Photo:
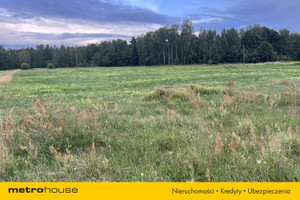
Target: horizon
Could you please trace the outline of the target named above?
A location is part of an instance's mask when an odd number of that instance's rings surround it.
[[[103,41],[110,41],[116,39],[121,39],[129,41],[131,38],[150,31],[154,31],[163,26],[169,26],[173,24],[181,24],[184,18],[192,21],[194,26],[195,32],[199,32],[201,26],[206,29],[216,30],[219,34],[224,29],[234,28],[238,30],[242,28],[246,29],[248,25],[260,24],[276,31],[286,28],[292,32],[296,33],[300,32],[299,12],[300,2],[290,0],[286,1],[280,0],[263,0],[265,1],[254,0],[250,2],[243,0],[229,0],[225,2],[220,0],[200,1],[193,0],[183,1],[173,0],[175,1],[149,0],[144,1],[138,0],[116,0],[112,1],[102,0],[87,0],[83,1],[69,0],[62,1],[56,0],[50,0],[46,2],[39,0],[28,0],[25,2],[21,0],[12,0],[8,1],[0,1],[0,24],[2,28],[0,31],[0,42],[3,47],[7,49],[33,48],[37,45],[41,44],[53,46],[59,46],[62,44],[66,46],[85,46],[92,43],[99,43]]]

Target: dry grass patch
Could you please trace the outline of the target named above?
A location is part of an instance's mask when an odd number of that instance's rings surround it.
[[[17,70],[13,71],[11,73],[0,76],[0,83],[5,82],[10,82],[12,80],[13,74],[17,71],[18,71],[20,70]]]
[[[155,87],[153,91],[147,94],[143,97],[143,100],[156,100],[168,98],[169,99],[176,99],[187,100],[192,98],[190,97],[196,94],[215,94],[219,93],[223,91],[223,89],[219,87],[210,87],[199,85],[193,84],[189,84],[191,85],[181,86],[167,86]]]
[[[4,142],[1,135],[0,136],[0,173],[3,173],[5,170],[5,166],[9,161],[9,157],[8,150],[5,144],[4,143]]]

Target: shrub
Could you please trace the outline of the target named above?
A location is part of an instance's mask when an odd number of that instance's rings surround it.
[[[174,61],[175,66],[176,65],[179,65],[180,63],[179,58],[177,56]]]
[[[30,65],[27,63],[22,63],[21,66],[20,66],[22,70],[25,70],[30,69]]]
[[[48,69],[55,69],[55,65],[52,63],[48,63],[47,66]]]
[[[292,60],[289,56],[283,55],[284,56],[280,56],[279,55],[278,60],[283,61],[291,61]]]

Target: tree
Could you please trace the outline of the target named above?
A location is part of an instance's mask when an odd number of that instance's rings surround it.
[[[260,45],[255,51],[254,55],[255,55],[257,63],[258,62],[262,62],[273,61],[275,58],[275,53],[272,46],[269,42],[263,41]]]
[[[13,60],[9,53],[6,51],[2,45],[0,45],[0,70],[5,70],[12,69],[13,67]]]
[[[247,30],[243,38],[242,39],[242,43],[247,50],[249,51],[253,51],[261,44],[262,40],[261,36],[256,33],[256,32],[249,30]]]
[[[67,62],[68,62],[67,66],[70,67],[77,67],[77,59],[76,57],[77,53],[75,48],[73,47],[68,47],[66,48],[67,52],[67,58],[68,56]]]
[[[271,44],[274,50],[277,54],[280,54],[281,50],[280,47],[281,49],[280,42],[280,35],[274,30],[270,29],[266,27],[264,27],[263,26],[262,31],[263,29],[262,36],[263,41],[266,41]]]
[[[264,53],[260,51],[262,48],[266,48],[270,51],[270,46],[267,44],[270,44],[272,48],[272,60],[277,59],[276,52],[280,53],[280,37],[278,33],[265,27],[261,27],[261,26],[256,24],[252,27],[253,26],[249,26],[242,39],[242,44],[245,48],[246,55],[247,59],[247,62],[264,62],[267,58],[267,60],[271,59],[267,56],[265,58],[266,54],[260,55],[259,52]],[[275,51],[272,45],[276,48]]]
[[[22,63],[27,63],[30,67],[31,61],[31,57],[30,53],[28,49],[23,48],[23,49],[20,50],[18,54],[18,55],[20,66],[20,68]]]
[[[154,42],[158,48],[156,48],[156,53],[157,51],[158,58],[161,57],[164,65],[169,61],[166,60],[169,60],[166,55],[167,55],[169,51],[168,48],[167,43],[168,45],[168,27],[165,26],[165,27],[160,28],[156,31],[154,32],[153,37]]]
[[[32,51],[32,67],[37,67],[42,68],[46,67],[46,62],[44,58],[44,52],[43,54],[44,49],[44,45],[37,45],[35,51],[33,48]]]
[[[219,34],[214,30],[210,30],[200,29],[199,35],[194,35],[194,28],[192,22],[188,20],[184,20],[181,25],[175,24],[170,27],[166,26],[160,28],[155,31],[151,31],[132,38],[129,44],[124,40],[120,39],[77,47],[67,47],[63,45],[59,47],[39,44],[36,48],[10,49],[7,50],[0,46],[0,70],[20,68],[22,63],[27,63],[32,67],[47,67],[47,63],[53,63],[58,67],[71,67],[80,66],[84,67],[92,65],[101,66],[155,65],[172,64],[224,63],[233,63],[242,62],[244,57],[246,62],[261,62],[270,61],[278,59],[285,60],[300,60],[300,34],[296,33],[291,33],[286,29],[281,29],[279,33],[274,30],[258,25],[248,26],[246,30],[242,29],[238,32],[235,28],[225,29]]]
[[[280,29],[279,33],[280,39],[280,51],[281,49],[280,54],[282,56],[287,56],[288,54],[290,39],[290,31],[287,29]]]
[[[54,58],[53,56],[54,65],[58,67],[70,67],[69,62],[70,57],[69,57],[67,49],[64,45],[61,45],[61,47],[59,49],[55,47],[54,48]]]
[[[162,64],[164,63],[159,61],[162,59],[161,56],[162,55],[160,50],[161,48],[156,44],[156,40],[154,40],[158,37],[157,32],[148,32],[144,35],[142,35],[138,37],[137,41],[138,51],[140,52],[139,55],[139,61],[141,65],[153,65]]]
[[[100,51],[99,46],[100,45],[94,44],[88,44],[85,50],[85,54],[86,62],[90,64],[91,64],[92,58],[93,57],[95,53]]]
[[[222,41],[220,35],[216,35],[215,39],[215,43],[214,41],[212,48],[211,52],[212,50],[212,55],[210,59],[205,63],[211,64],[209,63],[213,64],[217,64],[221,62],[225,62],[222,59],[222,55],[224,55],[223,53],[223,49],[221,48],[222,44],[221,46]]]
[[[116,39],[115,45],[116,45],[115,47],[116,53],[118,60],[116,64],[116,66],[128,66],[129,64],[129,47],[126,40],[124,40],[118,39],[117,41]]]
[[[208,63],[206,62],[210,59],[208,59],[207,52],[209,51],[208,48],[207,34],[207,30],[205,30],[205,29],[201,27],[200,30],[198,37],[198,54],[199,62],[202,63]]]
[[[21,50],[15,50],[9,49],[6,51],[9,56],[10,59],[9,64],[10,62],[10,67],[7,69],[15,69],[20,68],[19,55],[19,51]]]
[[[171,64],[178,64],[179,64],[178,48],[179,38],[180,38],[179,33],[179,25],[173,24],[170,29],[169,42],[169,43],[171,47]],[[175,59],[176,61],[176,63],[175,63]],[[175,50],[175,54],[174,52]]]
[[[182,58],[183,64],[189,64],[189,60],[187,58],[191,52],[192,41],[194,30],[192,22],[188,20],[184,20],[181,26],[181,40]]]
[[[132,37],[131,42],[130,40],[129,50],[130,48],[129,53],[130,65],[131,65],[135,66],[139,64],[139,58],[137,46],[135,37]]]
[[[102,64],[102,57],[100,53],[98,52],[96,52],[92,58],[92,63],[91,61],[92,66],[101,66]]]
[[[292,34],[291,34],[290,38],[289,53],[290,57],[294,60],[300,60],[300,34],[294,33]]]
[[[46,64],[52,62],[53,62],[54,49],[48,45],[45,45],[47,46],[43,48],[42,52],[44,60],[44,61]]]
[[[223,30],[221,36],[222,53],[222,57],[221,61],[223,62],[232,63],[240,62],[241,60],[241,39],[240,39],[238,31],[233,28],[229,30]]]
[[[209,30],[207,33],[207,55],[209,60],[213,59],[212,58],[213,46],[216,40],[217,34],[215,30]]]

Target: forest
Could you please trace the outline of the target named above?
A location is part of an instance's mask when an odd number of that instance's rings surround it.
[[[164,26],[155,31],[148,32],[137,37],[133,37],[128,43],[126,40],[119,39],[92,44],[85,46],[66,46],[62,44],[60,47],[43,44],[36,45],[36,48],[6,49],[0,45],[0,70],[16,69],[20,68],[25,64],[32,68],[59,67],[75,67],[98,66],[137,66],[189,64],[207,64],[230,63],[250,63],[276,61],[300,60],[300,33],[292,33],[287,29],[281,29],[279,32],[258,24],[248,26],[246,30],[242,29],[238,30],[234,28],[228,29],[224,29],[220,34],[215,30],[207,30],[201,27],[199,32],[195,32],[192,22],[188,20],[184,20],[181,25]]]

